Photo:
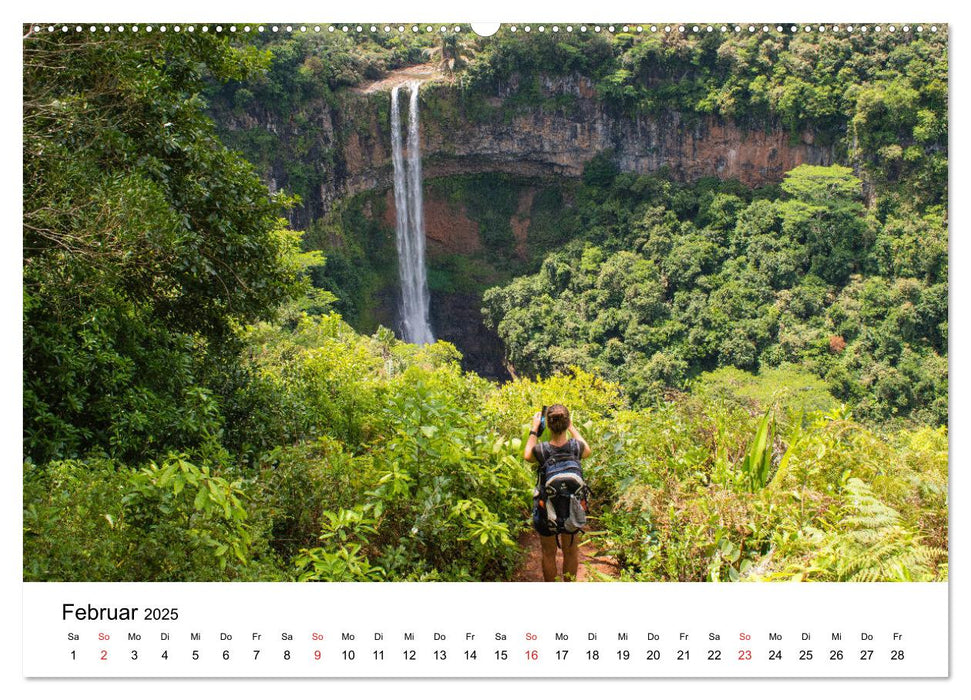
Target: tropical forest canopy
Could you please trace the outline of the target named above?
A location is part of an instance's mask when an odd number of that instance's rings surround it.
[[[584,467],[594,493],[595,542],[630,580],[927,580],[947,577],[947,33],[513,34],[494,37],[324,33],[234,40],[208,33],[99,35],[27,32],[24,42],[24,577],[36,580],[507,580],[518,566],[534,478],[520,454],[528,419],[541,404],[566,403],[595,451]],[[272,194],[260,175],[283,146],[258,127],[231,133],[213,121],[229,114],[287,114],[300,121],[304,105],[319,99],[339,110],[346,91],[392,69],[424,62],[441,65],[465,118],[501,120],[510,112],[571,107],[546,103],[540,76],[580,73],[592,79],[605,108],[622,115],[670,111],[731,119],[751,129],[779,127],[832,145],[837,165],[795,167],[777,185],[754,189],[733,181],[674,182],[666,173],[622,173],[608,151],[586,164],[581,178],[539,181],[529,259],[473,280],[469,261],[453,260],[432,284],[463,285],[481,295],[485,321],[497,331],[519,379],[499,384],[461,370],[457,350],[445,342],[421,348],[399,342],[387,328],[361,329],[377,278],[385,277],[394,253],[370,254],[381,233],[350,200],[296,233],[287,220],[338,162],[311,137],[291,145],[285,188]],[[499,256],[509,246],[500,209],[522,182],[486,173],[428,183],[469,203]],[[516,85],[498,109],[490,99]]]

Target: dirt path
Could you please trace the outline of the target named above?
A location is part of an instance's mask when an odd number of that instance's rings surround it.
[[[541,558],[541,547],[539,535],[533,529],[527,529],[519,539],[519,544],[526,554],[526,560],[515,573],[512,580],[519,582],[543,581]],[[595,549],[592,543],[581,541],[578,574],[578,581],[598,581],[600,573],[613,578],[618,576],[619,570],[615,562],[608,558],[599,558],[595,556]],[[557,556],[558,572],[562,569],[562,553],[558,552]]]

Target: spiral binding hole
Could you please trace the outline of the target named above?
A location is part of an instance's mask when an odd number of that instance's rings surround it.
[[[877,24],[869,25],[798,25],[698,25],[551,25],[507,25],[509,33],[571,33],[575,31],[613,34],[634,32],[641,34],[648,30],[652,33],[662,32],[669,34],[676,29],[681,34],[721,33],[746,31],[752,34],[773,32],[792,35],[817,33],[882,34],[938,33],[942,28],[938,25]],[[272,31],[276,33],[283,31],[291,33],[323,32],[323,25],[250,25],[246,24],[216,25],[201,24],[195,25],[137,25],[60,25],[32,25],[33,32],[90,33],[136,33],[200,32],[221,35]],[[326,31],[331,34],[338,30],[346,34],[407,32],[432,34],[469,31],[458,25],[388,25],[326,25]]]

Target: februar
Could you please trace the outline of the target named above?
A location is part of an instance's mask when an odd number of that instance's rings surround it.
[[[138,609],[136,606],[131,608],[125,607],[118,608],[114,607],[95,607],[89,604],[81,607],[76,606],[72,603],[64,603],[62,609],[62,621],[72,617],[76,620],[82,621],[86,620],[90,621],[107,620],[130,620],[135,619],[135,615]]]

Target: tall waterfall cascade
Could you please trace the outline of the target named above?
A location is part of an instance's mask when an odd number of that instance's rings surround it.
[[[401,302],[400,309],[402,336],[407,343],[428,344],[435,342],[429,321],[429,296],[425,263],[425,234],[423,210],[421,156],[419,137],[419,80],[407,84],[410,91],[407,136],[407,142],[403,143],[401,117],[398,95],[402,85],[395,86],[391,93],[391,135],[396,217],[396,241],[401,289]]]

